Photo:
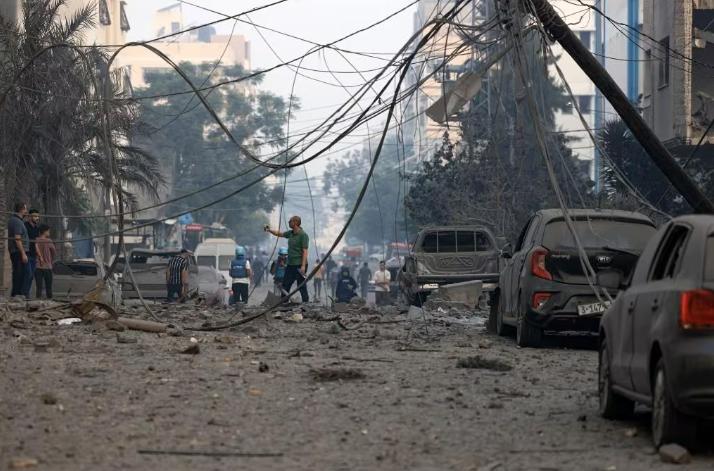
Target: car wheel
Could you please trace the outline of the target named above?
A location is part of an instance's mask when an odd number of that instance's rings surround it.
[[[607,341],[601,343],[598,368],[598,384],[599,406],[599,412],[602,417],[609,419],[625,419],[632,415],[634,408],[634,401],[617,394],[612,389]]]
[[[527,322],[524,314],[519,314],[516,329],[516,342],[519,347],[532,347],[536,348],[541,346],[542,342],[543,332],[541,328],[534,326]]]
[[[669,443],[676,443],[686,446],[692,446],[696,444],[696,433],[697,423],[695,418],[684,414],[677,410],[672,400],[667,384],[667,379],[663,359],[660,359],[656,367],[653,387],[652,432],[653,443],[657,447]]]

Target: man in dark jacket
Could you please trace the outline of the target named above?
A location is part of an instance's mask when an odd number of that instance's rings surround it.
[[[25,203],[19,202],[14,205],[14,214],[8,219],[8,250],[10,254],[12,269],[12,285],[11,296],[25,296],[23,291],[26,273],[29,260],[28,254],[29,250],[29,239],[26,226],[23,219],[27,213],[27,207]]]
[[[357,283],[351,275],[348,267],[342,267],[339,277],[337,281],[336,292],[337,302],[346,303],[351,301],[356,295],[355,291],[357,287]]]

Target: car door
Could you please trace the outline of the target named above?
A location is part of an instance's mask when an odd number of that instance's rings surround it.
[[[682,261],[691,232],[691,228],[684,224],[673,224],[660,245],[650,271],[647,282],[641,291],[637,294],[636,303],[632,316],[632,350],[630,358],[630,374],[634,391],[644,394],[649,394],[651,389],[649,370],[649,361],[652,342],[652,326],[658,316],[662,315],[664,306],[671,304],[669,298],[676,295],[674,280],[681,269]]]
[[[504,306],[503,313],[505,318],[514,319],[517,315],[517,306],[518,300],[520,272],[522,268],[523,258],[523,249],[527,238],[531,237],[537,222],[537,216],[533,216],[524,227],[517,241],[510,259],[504,259],[504,270],[501,279],[505,282],[506,286],[505,290],[507,303]]]
[[[512,259],[513,265],[511,275],[511,296],[512,304],[510,312],[510,319],[516,320],[518,316],[521,287],[521,280],[524,268],[530,251],[534,244],[534,239],[538,231],[540,224],[541,217],[537,215],[532,218],[527,230],[520,241]]]

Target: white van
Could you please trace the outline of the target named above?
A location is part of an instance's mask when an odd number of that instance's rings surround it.
[[[198,245],[194,253],[198,266],[209,266],[214,268],[220,272],[227,281],[227,289],[230,289],[231,283],[231,278],[229,274],[231,262],[235,256],[235,250],[237,245],[234,240],[227,238],[208,238]]]

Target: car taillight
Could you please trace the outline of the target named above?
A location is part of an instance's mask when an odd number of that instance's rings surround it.
[[[532,251],[531,256],[531,273],[536,277],[548,280],[552,280],[552,276],[546,268],[545,264],[545,260],[548,253],[548,250],[542,247],[538,247]]]
[[[535,310],[540,310],[545,304],[552,296],[552,293],[541,292],[537,292],[533,294],[531,307]]]
[[[702,289],[683,292],[680,297],[680,326],[685,329],[710,329],[714,328],[714,292]]]

